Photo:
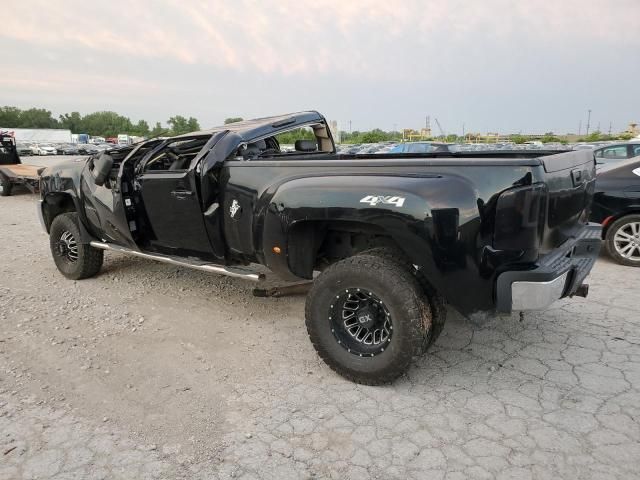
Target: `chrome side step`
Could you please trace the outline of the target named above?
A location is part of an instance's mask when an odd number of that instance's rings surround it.
[[[195,261],[191,262],[174,257],[157,254],[152,254],[138,251],[112,244],[95,241],[91,241],[90,245],[95,248],[123,253],[147,259],[208,272],[254,281],[261,281],[265,279],[265,275],[242,267],[233,267],[229,268],[213,264]]]

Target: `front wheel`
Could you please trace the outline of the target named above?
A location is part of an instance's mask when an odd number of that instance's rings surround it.
[[[432,316],[429,304],[424,298],[420,285],[410,271],[392,259],[365,254],[361,254],[333,264],[315,280],[307,298],[305,309],[306,325],[311,340],[317,352],[329,367],[347,379],[363,384],[376,385],[390,382],[404,373],[408,368],[413,357],[420,354],[432,328]]]
[[[640,267],[640,215],[634,214],[625,216],[617,220],[608,228],[605,243],[605,247],[609,255],[618,263],[629,266]]]
[[[96,249],[87,244],[80,242],[79,222],[77,213],[65,213],[54,218],[50,230],[50,247],[54,261],[58,269],[65,277],[75,280],[83,279],[96,275],[99,271],[103,262],[103,250]]]

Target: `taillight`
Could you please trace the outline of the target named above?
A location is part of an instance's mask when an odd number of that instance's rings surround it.
[[[546,189],[543,183],[528,186],[513,188],[502,193],[498,199],[496,206],[496,213],[493,243],[494,248],[501,250],[519,250],[538,249],[540,241],[540,230],[543,224],[543,208]]]

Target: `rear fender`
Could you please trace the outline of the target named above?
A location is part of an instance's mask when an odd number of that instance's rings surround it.
[[[390,237],[416,266],[422,269],[437,289],[447,290],[443,277],[451,270],[464,270],[468,256],[476,252],[475,235],[479,222],[475,191],[467,179],[454,175],[427,175],[405,176],[387,175],[329,176],[324,175],[291,180],[264,194],[261,203],[264,211],[263,228],[256,231],[261,246],[265,264],[280,276],[290,279],[301,278],[300,271],[294,272],[289,262],[291,237],[293,230],[309,236],[307,244],[309,257],[315,256],[319,240],[309,232],[317,232],[309,224],[321,225],[325,228],[344,225],[360,226],[372,232]],[[302,278],[310,278],[311,273],[307,267]],[[300,241],[298,237],[295,247],[299,257]],[[308,267],[312,262],[301,262]]]

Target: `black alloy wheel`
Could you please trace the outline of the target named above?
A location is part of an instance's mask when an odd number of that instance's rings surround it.
[[[332,332],[339,344],[349,352],[355,355],[372,357],[383,352],[392,338],[393,328],[392,318],[384,303],[374,293],[358,288],[351,288],[336,296],[336,301],[330,305],[330,312],[332,327]]]

